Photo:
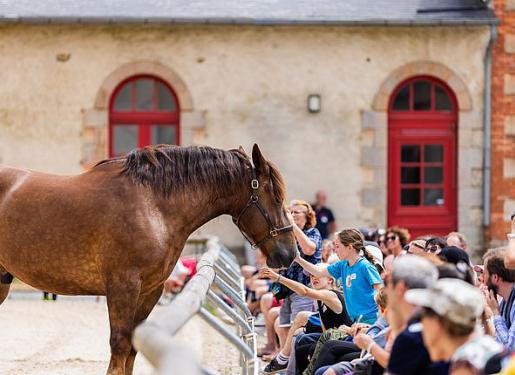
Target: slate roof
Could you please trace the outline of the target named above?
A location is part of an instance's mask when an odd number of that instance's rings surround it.
[[[0,0],[0,23],[18,22],[25,23],[149,23],[226,24],[283,25],[294,24],[375,25],[481,25],[497,23],[494,13],[482,0]]]

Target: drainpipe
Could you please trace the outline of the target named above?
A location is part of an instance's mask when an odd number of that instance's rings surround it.
[[[492,53],[495,40],[497,36],[496,24],[492,24],[490,27],[490,37],[485,54],[484,74],[485,78],[484,101],[484,126],[483,149],[483,225],[485,230],[490,224],[490,195],[491,185],[490,187],[491,175],[491,87],[492,65]]]

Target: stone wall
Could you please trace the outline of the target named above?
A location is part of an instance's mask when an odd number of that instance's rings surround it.
[[[313,199],[316,189],[327,190],[330,205],[335,211],[339,227],[386,223],[386,116],[384,104],[396,79],[420,73],[438,76],[455,90],[460,102],[459,147],[459,228],[479,243],[481,210],[480,177],[483,95],[483,58],[489,32],[487,27],[398,28],[360,27],[148,26],[37,26],[15,25],[0,27],[0,70],[3,80],[0,90],[0,160],[6,164],[59,173],[77,173],[87,166],[107,156],[107,103],[116,83],[133,74],[150,73],[167,80],[178,92],[181,109],[182,144],[201,143],[226,148],[242,145],[249,151],[254,142],[260,144],[266,156],[276,162],[286,178],[290,198]],[[241,245],[241,237],[227,218],[220,218],[201,230],[221,235],[226,243],[233,246]],[[309,94],[320,94],[322,101],[321,113],[309,113],[305,105]]]

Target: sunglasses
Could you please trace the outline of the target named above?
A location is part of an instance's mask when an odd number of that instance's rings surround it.
[[[392,241],[396,240],[397,238],[397,236],[388,236],[385,238],[385,242]]]
[[[305,214],[308,212],[306,211],[297,211],[293,210],[292,212],[291,210],[291,214]]]
[[[426,251],[428,251],[432,253],[436,252],[438,249],[439,248],[435,245],[430,245],[432,246],[428,246],[426,249]]]

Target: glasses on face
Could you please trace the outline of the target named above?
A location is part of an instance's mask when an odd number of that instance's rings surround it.
[[[398,237],[394,235],[392,236],[387,236],[385,239],[385,243],[391,241],[395,241],[397,238]]]
[[[292,215],[296,215],[305,214],[308,212],[306,211],[293,210],[291,211],[290,211]]]
[[[429,246],[425,249],[429,252],[433,253],[437,251],[438,250],[438,246],[436,245],[432,245],[430,246]]]

